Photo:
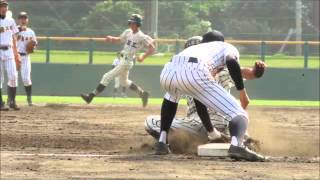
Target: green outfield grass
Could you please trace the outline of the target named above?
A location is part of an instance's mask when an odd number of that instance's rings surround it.
[[[320,105],[320,101],[299,101],[277,100],[251,100],[250,105],[253,106],[265,106],[298,107],[319,107]],[[71,97],[51,96],[34,96],[32,101],[36,104],[52,103],[55,104],[85,104],[83,100],[79,97]],[[120,104],[131,105],[141,105],[141,99],[139,98],[122,98],[102,97],[96,97],[92,103],[93,104],[117,104],[122,105]],[[159,98],[152,98],[149,100],[149,104],[154,105],[161,105],[163,99]],[[26,97],[24,96],[17,96],[17,102],[22,104],[26,103]],[[186,105],[186,101],[181,99],[180,104]],[[6,99],[6,97],[3,98]]]
[[[88,64],[89,54],[87,51],[51,51],[50,60],[51,63],[56,63],[77,64]],[[268,67],[303,68],[304,66],[304,60],[303,56],[293,56],[277,55],[272,56],[266,56],[266,62]],[[116,52],[94,52],[93,60],[93,64],[111,64],[116,56]],[[172,54],[165,54],[162,56],[153,56],[149,58],[143,63],[137,63],[137,65],[163,65],[170,60]],[[242,55],[240,59],[242,66],[252,66],[253,64],[260,57],[257,55]],[[37,63],[44,63],[46,58],[46,53],[42,50],[37,50],[32,56],[32,62]],[[308,63],[310,68],[319,68],[319,56],[310,56]]]

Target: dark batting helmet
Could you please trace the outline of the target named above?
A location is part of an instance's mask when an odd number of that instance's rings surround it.
[[[184,48],[187,48],[194,45],[200,44],[202,40],[202,37],[200,36],[194,36],[190,38],[186,41],[186,42],[184,46]]]
[[[142,16],[138,14],[132,14],[129,20],[128,19],[128,24],[135,23],[136,23],[139,28],[142,24]]]
[[[202,43],[210,42],[215,41],[224,41],[224,36],[220,31],[214,30],[209,32],[208,32],[202,36]]]

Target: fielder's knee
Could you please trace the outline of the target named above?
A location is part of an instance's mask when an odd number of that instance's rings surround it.
[[[17,84],[17,80],[9,80],[8,82],[8,86],[13,87],[17,87],[18,83]]]
[[[24,86],[28,86],[32,85],[32,81],[29,79],[25,80],[23,80],[23,82]]]

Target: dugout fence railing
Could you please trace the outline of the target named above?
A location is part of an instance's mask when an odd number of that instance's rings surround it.
[[[314,47],[319,50],[320,41],[270,41],[250,40],[227,40],[225,41],[237,45],[254,45],[260,47],[260,58],[262,61],[266,61],[266,51],[268,45],[279,45],[277,46],[286,45],[302,45],[302,52],[304,63],[304,68],[308,68],[308,63],[309,51],[310,47]],[[95,47],[95,42],[103,42],[106,40],[103,38],[81,37],[47,37],[41,36],[37,39],[45,42],[45,48],[46,53],[45,62],[50,64],[51,50],[52,50],[51,46],[52,42],[65,42],[69,41],[78,42],[88,42],[87,52],[88,50],[88,64],[93,64]],[[183,39],[155,39],[156,44],[170,44],[174,45],[175,49],[175,53],[179,52],[182,49],[181,45],[187,40]]]

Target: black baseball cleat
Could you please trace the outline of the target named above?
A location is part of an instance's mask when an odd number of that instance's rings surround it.
[[[228,151],[229,157],[238,160],[243,160],[255,162],[258,161],[262,162],[266,160],[267,159],[263,156],[245,147],[241,147],[232,145],[230,145],[230,147]]]
[[[149,95],[149,93],[145,91],[143,92],[142,92],[141,96],[140,96],[142,100],[143,107],[146,107],[148,103]]]
[[[8,111],[9,109],[5,107],[5,103],[4,102],[0,102],[0,111]]]
[[[88,93],[90,94],[81,94],[82,99],[88,104],[90,104],[94,97],[94,94],[92,93]]]
[[[169,145],[162,142],[157,142],[155,146],[155,155],[167,155],[167,154],[171,153],[169,147]]]
[[[20,110],[20,109],[15,102],[11,102],[9,105],[10,108],[16,111]]]

